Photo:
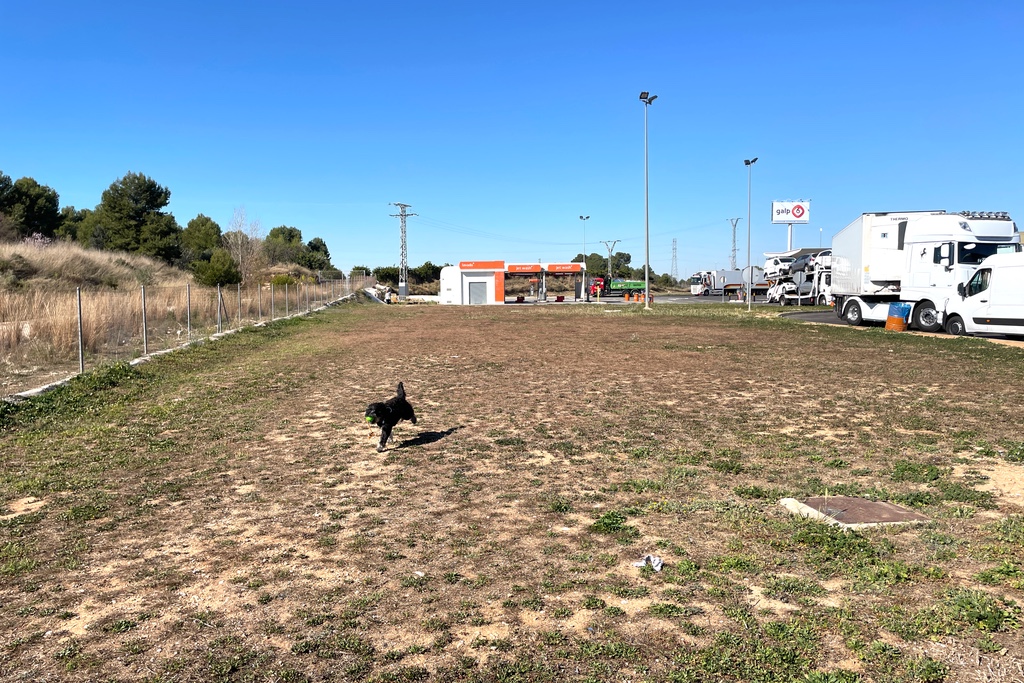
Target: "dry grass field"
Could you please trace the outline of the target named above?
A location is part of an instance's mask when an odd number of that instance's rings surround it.
[[[134,368],[118,365],[27,403],[0,409],[0,681],[593,681],[1018,682],[1024,680],[1021,601],[1024,597],[1024,351],[974,340],[808,325],[726,306],[660,306],[645,315],[639,306],[487,307],[383,306],[357,302],[194,347]],[[897,503],[929,517],[924,525],[848,532],[794,517],[778,504],[780,497],[854,495]],[[400,424],[388,452],[376,453],[373,430],[361,419],[367,402],[390,397],[402,380],[420,421]],[[648,554],[664,560],[661,572],[633,564]]]
[[[143,255],[88,249],[70,242],[56,242],[40,245],[21,243],[0,243],[0,398],[55,382],[79,371],[79,351],[87,369],[121,361],[129,361],[144,354],[178,347],[191,338],[205,337],[218,332],[218,300],[220,304],[220,328],[231,329],[311,309],[342,296],[350,285],[359,286],[365,283],[341,280],[317,281],[315,273],[299,266],[281,264],[266,269],[245,286],[229,285],[219,290],[194,284],[190,273]],[[275,276],[290,276],[293,284],[271,284]]]

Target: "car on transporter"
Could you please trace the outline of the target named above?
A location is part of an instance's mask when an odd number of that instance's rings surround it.
[[[795,260],[793,257],[781,256],[767,258],[764,268],[764,278],[771,280],[778,279],[780,276],[788,274],[791,266]]]

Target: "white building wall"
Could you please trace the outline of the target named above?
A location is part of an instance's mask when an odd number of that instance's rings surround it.
[[[504,271],[488,270],[464,270],[458,266],[447,266],[441,269],[439,299],[439,304],[458,305],[468,305],[472,303],[470,292],[471,285],[479,283],[484,289],[483,305],[504,304],[503,296],[499,298],[496,293],[496,275]]]
[[[444,266],[441,271],[440,277],[439,304],[460,305],[463,303],[463,292],[461,272],[458,266]]]

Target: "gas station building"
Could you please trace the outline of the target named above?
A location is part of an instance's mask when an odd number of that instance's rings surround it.
[[[529,277],[532,284],[536,284],[536,301],[547,302],[547,279],[552,276],[573,276],[575,285],[574,290],[576,300],[583,298],[586,278],[585,263],[566,263],[506,264],[503,260],[492,261],[462,261],[456,266],[446,266],[441,270],[440,281],[439,303],[451,305],[485,305],[506,303],[505,285],[506,277]],[[526,297],[518,296],[512,302],[523,302]],[[564,297],[558,296],[559,302]]]

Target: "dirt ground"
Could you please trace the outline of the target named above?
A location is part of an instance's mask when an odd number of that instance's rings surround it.
[[[981,342],[822,327],[691,306],[644,316],[636,309],[350,305],[285,327],[162,358],[137,370],[138,377],[69,408],[75,412],[1,430],[0,680],[745,680],[782,681],[842,670],[854,680],[1024,681],[1019,604],[1024,595],[1024,464],[1010,456],[1021,442],[1023,352]],[[778,499],[831,493],[893,500],[927,515],[931,523],[824,539],[779,506]],[[420,421],[400,424],[386,453],[375,452],[376,430],[362,420],[367,402],[388,398],[402,380]],[[661,573],[633,565],[649,554],[665,561]],[[974,613],[954,605],[968,590]]]

